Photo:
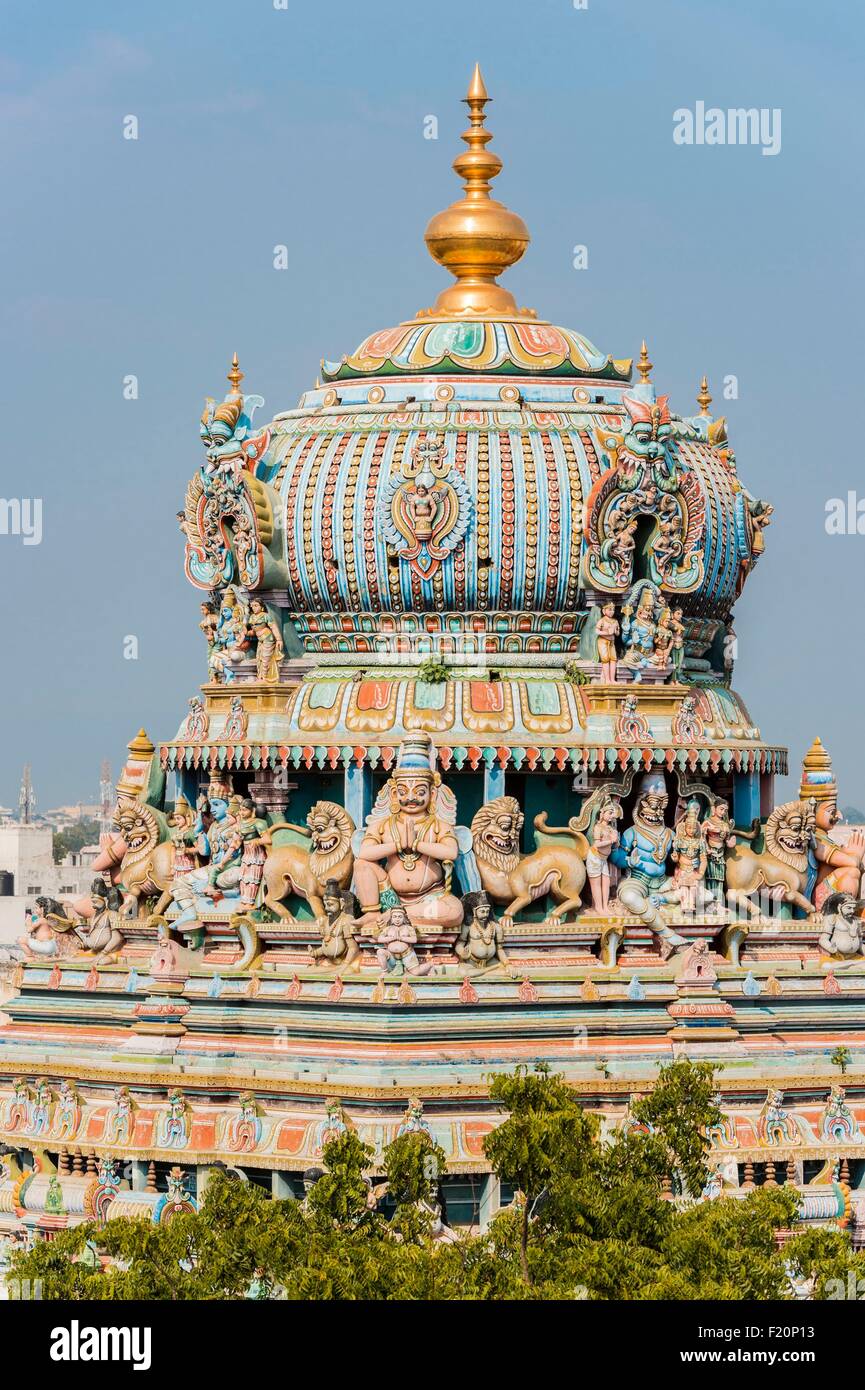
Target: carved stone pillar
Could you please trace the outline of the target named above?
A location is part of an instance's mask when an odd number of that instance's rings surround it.
[[[298,787],[298,782],[289,780],[283,769],[274,770],[262,770],[257,773],[254,781],[249,783],[249,797],[267,813],[273,815],[286,814],[290,804],[291,795]]]

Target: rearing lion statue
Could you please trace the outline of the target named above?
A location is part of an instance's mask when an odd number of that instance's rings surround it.
[[[136,798],[127,797],[119,801],[113,819],[116,833],[110,844],[93,862],[94,871],[108,871],[111,881],[122,888],[126,896],[125,909],[128,913],[133,906],[139,916],[145,915],[146,899],[160,895],[160,911],[170,899],[168,893],[173,871],[173,846],[167,837],[164,816]]]
[[[759,905],[751,901],[751,894],[764,890],[774,899],[799,907],[810,917],[815,913],[814,904],[805,896],[808,880],[808,852],[814,829],[812,803],[793,801],[777,806],[767,819],[764,829],[765,850],[759,854],[755,853],[748,843],[739,843],[726,854],[726,877],[728,901],[741,906],[753,917],[761,915]],[[737,835],[751,842],[758,832],[756,827],[749,832],[736,831]]]
[[[546,836],[562,836],[561,844],[539,844],[533,853],[521,857],[519,846],[524,817],[515,798],[503,795],[482,806],[472,820],[471,829],[474,853],[484,890],[494,902],[505,905],[505,917],[512,918],[534,901],[550,892],[558,905],[551,922],[560,921],[566,913],[579,911],[582,891],[586,881],[585,857],[589,847],[586,838],[573,823],[562,829],[546,825],[546,811],[534,819],[535,830]]]
[[[277,845],[270,850],[263,871],[265,889],[263,903],[282,919],[288,921],[294,920],[282,900],[291,893],[305,897],[316,917],[324,914],[323,889],[327,880],[336,880],[340,888],[347,888],[351,880],[354,858],[350,841],[356,828],[350,815],[338,804],[328,801],[319,801],[312,806],[307,816],[306,827],[287,824],[271,826],[260,838],[272,845],[272,836],[281,829],[290,829],[309,837],[310,847],[294,844]]]

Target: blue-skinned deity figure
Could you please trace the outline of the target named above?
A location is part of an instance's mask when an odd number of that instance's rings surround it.
[[[199,909],[208,905],[207,900],[215,901],[239,896],[242,867],[243,839],[238,832],[236,821],[229,811],[228,788],[221,783],[212,783],[206,807],[200,805],[194,828],[195,843],[199,854],[208,859],[209,863],[175,878],[172,888],[176,905],[180,908],[180,914],[174,923],[175,927],[187,932],[190,925],[194,925],[194,933],[188,944],[194,949],[203,943],[203,931],[199,926]]]
[[[233,591],[229,590],[226,594],[220,608],[209,653],[209,664],[211,676],[215,681],[227,684],[237,679],[233,664],[240,658],[246,634],[246,615],[243,608],[234,597]]]
[[[622,610],[622,640],[625,647],[623,665],[634,672],[633,681],[640,682],[643,670],[651,665],[654,653],[654,642],[657,625],[655,617],[655,601],[651,587],[647,585],[640,590],[637,608],[633,610],[633,594]]]
[[[660,907],[665,900],[667,889],[673,886],[666,867],[674,839],[673,831],[666,826],[665,819],[668,797],[663,773],[647,773],[641,781],[634,811],[633,824],[623,832],[619,844],[611,851],[611,861],[627,873],[618,889],[619,902],[630,912],[637,916],[659,936],[666,954],[687,944],[687,940],[670,928],[661,916]]]

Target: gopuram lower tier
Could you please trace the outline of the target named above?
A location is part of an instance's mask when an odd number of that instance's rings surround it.
[[[254,426],[262,398],[246,392],[235,355],[224,400],[207,400],[199,427],[203,451],[179,514],[188,580],[201,592],[202,687],[165,741],[132,738],[89,897],[40,901],[28,920],[0,1038],[0,1226],[48,1237],[73,1222],[126,1214],[161,1221],[196,1205],[217,1162],[281,1195],[300,1195],[329,1138],[350,1126],[377,1151],[405,1130],[427,1129],[446,1153],[449,1220],[483,1224],[508,1197],[491,1176],[483,1142],[501,1118],[489,1100],[490,1075],[542,1061],[563,1074],[606,1127],[633,1124],[630,1107],[668,1060],[685,1055],[714,1064],[723,1122],[711,1132],[712,1193],[795,1182],[806,1218],[865,1227],[865,968],[861,889],[865,840],[840,828],[835,772],[819,738],[803,757],[797,798],[775,805],[774,778],[787,773],[787,750],[766,741],[732,684],[736,647],[732,612],[761,554],[773,507],[749,493],[703,377],[694,415],[679,416],[655,386],[645,343],[634,367],[519,306],[497,278],[529,245],[526,224],[489,194],[501,167],[483,120],[487,95],[477,70],[469,87],[463,197],[429,222],[426,245],[456,279],[431,307],[330,363],[296,408]]]

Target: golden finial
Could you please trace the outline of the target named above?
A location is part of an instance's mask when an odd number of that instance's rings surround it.
[[[709,394],[707,378],[704,373],[700,385],[700,390],[697,397],[697,402],[700,407],[700,416],[708,416],[709,412],[709,406],[714,398]]]
[[[482,124],[483,120],[484,105],[490,101],[478,62],[476,62],[464,102],[469,106],[473,123]],[[475,113],[477,113],[477,121],[475,122]]]
[[[637,370],[640,376],[641,382],[644,386],[650,382],[650,375],[654,365],[649,359],[647,346],[644,339],[642,342],[639,360],[637,366]]]
[[[146,755],[152,754],[155,750],[154,746],[148,736],[145,729],[142,727],[131,741],[127,745],[128,750],[132,753],[142,753]]]
[[[834,778],[831,758],[818,735],[814,740],[803,760],[801,781],[799,792],[800,799],[833,800],[837,799],[837,785]]]
[[[424,237],[431,256],[456,276],[457,283],[440,294],[432,311],[433,316],[455,317],[527,317],[526,311],[520,312],[512,295],[496,283],[497,276],[521,258],[529,242],[529,232],[522,219],[490,196],[491,180],[501,172],[502,160],[486,148],[493,136],[484,126],[484,108],[490,99],[477,63],[465,99],[469,109],[470,126],[461,136],[468,148],[453,161],[454,171],[464,180],[464,197],[431,218]]]
[[[238,356],[236,350],[233,355],[231,369],[227,375],[227,379],[232,387],[232,394],[236,395],[240,395],[240,383],[244,378],[244,373],[239,369]]]

